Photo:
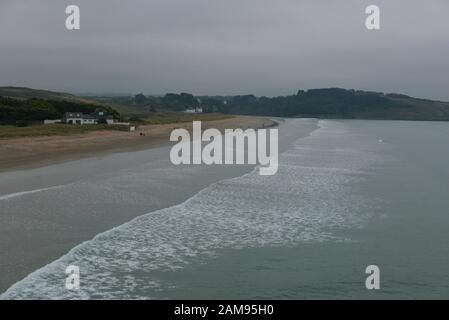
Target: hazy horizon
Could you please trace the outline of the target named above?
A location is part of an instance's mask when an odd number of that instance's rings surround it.
[[[156,0],[152,1],[132,0],[126,3],[116,0],[76,1],[60,3],[50,0],[30,1],[18,0],[0,0],[0,86],[17,86],[82,94],[133,94],[142,92],[148,95],[156,95],[171,92],[187,92],[197,95],[226,95],[253,94],[259,96],[276,96],[294,94],[300,89],[339,87],[349,89],[405,94],[415,97],[449,101],[449,20],[446,16],[449,11],[449,2],[438,0],[423,4],[419,1],[354,0],[329,3],[325,1],[304,1],[232,0],[224,2],[200,0]],[[373,3],[381,8],[381,30],[371,32],[365,28],[365,7]],[[65,6],[75,4],[81,8],[81,30],[69,31],[65,29]]]
[[[253,95],[257,97],[265,97],[272,98],[276,97],[293,95],[297,94],[297,91],[285,94],[286,95],[257,95],[250,92],[245,93],[233,94],[197,94],[193,92],[177,91],[169,91],[162,93],[151,93],[139,91],[133,92],[89,92],[81,92],[61,91],[57,91],[46,88],[34,88],[23,86],[18,86],[0,85],[0,88],[5,87],[24,88],[28,89],[49,91],[57,93],[63,93],[70,94],[83,97],[95,96],[100,97],[108,97],[133,96],[140,93],[144,94],[146,96],[158,97],[159,96],[161,97],[167,94],[176,93],[174,94],[187,93],[193,94],[196,97],[206,96],[213,97],[222,97],[244,95]],[[368,92],[377,92],[385,94],[405,94],[401,92],[384,92],[366,89],[354,88],[330,87],[317,87],[315,88],[301,88],[297,89],[307,91],[313,89],[337,89],[352,90]],[[417,96],[409,95],[409,97],[419,99],[427,99],[444,102],[449,102],[444,100]]]

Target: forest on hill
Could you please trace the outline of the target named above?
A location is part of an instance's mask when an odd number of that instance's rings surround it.
[[[299,90],[296,94],[276,97],[258,97],[254,95],[222,96],[195,96],[187,93],[175,94],[171,93],[164,96],[146,96],[142,94],[137,95],[133,98],[117,98],[122,102],[147,111],[162,110],[181,111],[201,106],[203,112],[217,112],[229,114],[289,117],[340,118],[346,119],[425,120],[449,121],[449,102],[436,101],[425,99],[420,99],[400,94],[385,94],[381,92],[376,92],[356,90],[349,90],[338,88],[326,88],[322,89]]]
[[[36,98],[20,99],[0,96],[0,124],[24,124],[30,122],[42,121],[48,119],[60,119],[65,112],[79,112],[89,114],[100,108],[118,119],[120,115],[116,110],[108,106],[95,103],[87,103],[78,101],[61,99],[56,100],[48,99]]]
[[[299,90],[296,95],[283,96],[271,98],[265,97],[257,97],[253,95],[235,96],[225,105],[221,108],[223,112],[228,113],[271,116],[294,117],[334,118],[355,119],[376,119],[417,120],[449,120],[449,103],[415,98],[399,94],[387,94],[376,92],[349,90],[334,88],[328,89],[313,89],[306,91]]]
[[[25,88],[5,87],[0,87],[0,123],[9,124],[19,121],[37,121],[60,118],[65,111],[89,113],[100,107],[118,119],[124,115],[148,118],[160,112],[182,112],[189,109],[201,108],[204,113],[215,113],[264,116],[357,119],[416,120],[449,121],[449,102],[420,99],[401,94],[376,92],[336,88],[300,90],[295,94],[275,97],[258,97],[254,95],[220,96],[195,96],[189,93],[169,93],[159,96],[147,96],[142,93],[132,96],[114,96],[80,97],[70,94]]]

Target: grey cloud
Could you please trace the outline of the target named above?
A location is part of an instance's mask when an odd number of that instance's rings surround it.
[[[132,92],[159,93],[185,91],[201,94],[227,94],[254,93],[260,95],[276,95],[292,93],[299,89],[334,86],[405,93],[417,96],[449,100],[449,3],[445,0],[422,1],[414,0],[337,0],[333,1],[315,0],[153,0],[77,0],[69,1],[47,0],[12,0],[0,2],[0,85],[19,85],[74,92]],[[364,28],[364,8],[371,3],[381,7],[381,31],[371,32]],[[70,32],[64,29],[65,7],[71,3],[81,7],[81,30]]]

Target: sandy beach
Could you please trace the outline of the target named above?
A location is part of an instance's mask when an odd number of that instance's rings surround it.
[[[115,152],[123,152],[137,150],[166,145],[169,143],[170,132],[175,128],[185,128],[191,131],[192,123],[187,121],[186,123],[162,124],[140,126],[136,132],[108,131],[95,131],[79,135],[63,136],[32,137],[8,139],[0,139],[0,171],[5,171],[13,169],[19,169],[34,168],[51,164],[60,163],[65,161],[108,154]],[[237,116],[226,119],[209,121],[202,121],[202,127],[206,129],[212,127],[220,130],[238,128],[258,128],[272,126],[274,121],[264,117]]]
[[[214,182],[244,174],[252,170],[253,165],[209,166],[175,166],[170,164],[169,157],[170,145],[168,138],[170,131],[175,127],[191,128],[191,122],[171,125],[154,125],[140,128],[147,136],[141,137],[139,133],[109,132],[96,132],[80,136],[50,137],[5,140],[1,141],[0,204],[0,284],[0,293],[27,275],[56,259],[84,241],[91,239],[97,234],[122,224],[140,215],[181,203]],[[204,128],[211,127],[222,129],[227,128],[264,127],[275,124],[270,119],[261,117],[239,117],[202,123]],[[294,138],[307,135],[316,128],[316,121],[310,121],[299,126],[281,125],[279,131],[295,133],[280,139],[281,146]]]

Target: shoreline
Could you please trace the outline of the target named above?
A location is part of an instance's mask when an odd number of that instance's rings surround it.
[[[109,153],[103,157],[91,157],[30,169],[0,172],[0,188],[4,197],[0,199],[1,214],[0,236],[0,294],[31,273],[41,268],[64,255],[78,244],[93,238],[98,234],[123,224],[141,215],[182,203],[213,183],[245,174],[254,169],[254,165],[231,165],[227,166],[211,165],[173,166],[169,160],[170,144],[165,146],[118,153]],[[297,139],[307,136],[318,127],[316,119],[300,123],[293,121],[279,121],[280,143],[280,152]],[[265,118],[251,118],[244,123],[260,124]],[[237,126],[235,119],[230,120]],[[224,125],[229,126],[229,120]]]
[[[244,175],[253,170],[255,165],[209,165],[173,166],[168,159],[169,147],[161,147],[147,150],[109,155],[100,160],[92,158],[34,169],[4,173],[0,173],[0,187],[19,194],[0,200],[0,204],[4,209],[1,216],[0,233],[0,296],[8,289],[33,273],[65,255],[79,244],[92,239],[96,236],[126,223],[138,217],[158,210],[175,206],[184,202],[212,184]],[[279,124],[280,152],[285,152],[294,141],[308,136],[319,127],[317,119],[304,121],[288,120]]]
[[[115,153],[129,152],[155,148],[170,145],[169,136],[171,131],[175,128],[184,128],[191,131],[192,127],[192,121],[183,123],[144,125],[134,132],[110,131],[95,131],[79,135],[61,136],[47,136],[4,139],[0,139],[0,172],[31,169],[77,160],[93,157],[100,157]],[[241,128],[243,129],[252,128],[256,129],[277,126],[276,122],[267,117],[247,116],[235,116],[226,119],[202,121],[202,129],[215,128],[220,130]]]

